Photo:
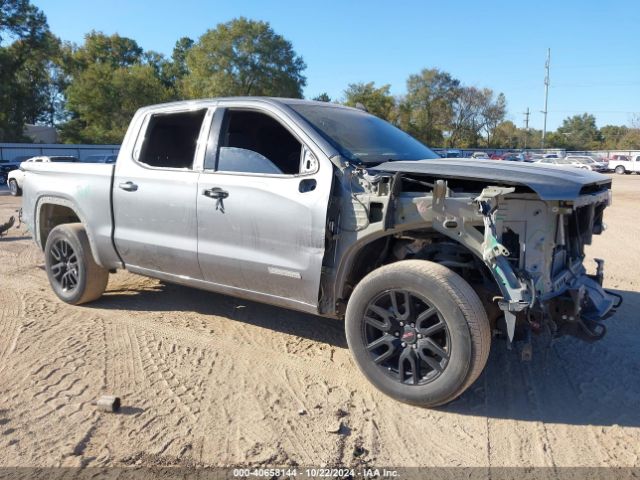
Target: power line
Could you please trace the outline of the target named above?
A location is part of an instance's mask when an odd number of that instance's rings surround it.
[[[568,87],[566,88],[597,87],[603,86],[605,87],[616,86],[620,87],[621,86],[640,86],[640,82],[620,82],[616,83],[604,82],[595,82],[593,83],[578,84],[566,83],[554,84],[553,88],[561,88]]]
[[[636,111],[630,111],[598,110],[582,109],[584,110],[552,110],[548,113],[583,113],[594,114],[598,113],[609,114],[636,114],[640,112]]]

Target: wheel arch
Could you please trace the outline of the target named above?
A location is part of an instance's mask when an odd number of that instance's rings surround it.
[[[44,250],[48,236],[54,228],[62,224],[77,223],[81,223],[85,229],[89,242],[94,260],[98,265],[103,266],[98,256],[96,255],[97,249],[95,240],[91,231],[86,227],[88,224],[85,217],[72,201],[64,198],[52,196],[45,196],[38,199],[36,206],[35,219],[35,226],[34,237],[41,250]]]
[[[345,251],[339,264],[335,278],[336,284],[334,292],[340,314],[348,301],[354,288],[368,273],[382,266],[412,257],[408,254],[403,255],[398,252],[398,247],[402,244],[408,244],[414,240],[429,239],[449,245],[455,245],[461,251],[473,256],[479,269],[486,269],[484,273],[492,282],[497,290],[501,290],[500,286],[477,253],[430,227],[421,229],[400,231],[390,230],[377,232],[364,238],[360,241],[355,243],[349,250]]]

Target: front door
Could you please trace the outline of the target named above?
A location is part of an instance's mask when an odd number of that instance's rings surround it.
[[[325,225],[332,178],[332,167],[327,159],[325,164],[319,161],[320,156],[303,146],[302,140],[291,132],[274,113],[251,110],[218,109],[213,122],[212,137],[218,145],[213,151],[208,147],[204,173],[200,175],[197,200],[198,230],[198,256],[203,277],[207,281],[268,296],[286,299],[290,302],[317,306],[325,238]]]

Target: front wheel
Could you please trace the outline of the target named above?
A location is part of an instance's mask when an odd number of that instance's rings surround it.
[[[13,196],[19,196],[22,194],[22,190],[18,185],[16,180],[14,179],[10,179],[8,183],[9,183],[9,187],[10,193]]]
[[[357,365],[368,380],[387,395],[404,402],[427,407],[434,407],[451,401],[463,393],[479,376],[487,361],[491,339],[489,323],[481,301],[471,286],[458,275],[444,266],[423,260],[405,260],[379,268],[368,275],[356,286],[347,306],[346,317],[346,335],[348,344]]]
[[[616,166],[615,170],[614,170],[616,174],[625,174],[626,172],[625,167],[621,165],[617,166]]]
[[[44,253],[46,270],[52,288],[58,297],[66,303],[77,305],[89,302],[98,299],[105,291],[108,281],[109,272],[95,262],[86,232],[81,223],[59,225],[51,231],[47,239]]]

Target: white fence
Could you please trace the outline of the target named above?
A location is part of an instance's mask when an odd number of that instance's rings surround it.
[[[101,154],[117,154],[121,145],[89,145],[67,144],[39,144],[17,143],[0,143],[0,160],[10,161],[19,160],[21,161],[33,156],[46,155],[52,156],[56,155],[69,156],[76,156],[81,162],[90,155]]]

